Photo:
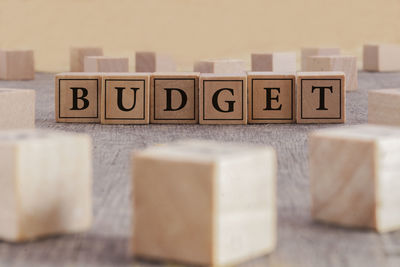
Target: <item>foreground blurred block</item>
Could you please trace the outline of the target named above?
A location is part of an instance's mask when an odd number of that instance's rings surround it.
[[[381,89],[379,90],[372,90],[368,92],[368,122],[375,124],[382,124],[387,125],[400,126],[400,89]]]
[[[124,57],[117,57],[97,56],[89,56],[84,58],[84,71],[87,72],[129,72],[129,59]]]
[[[73,72],[83,72],[84,70],[84,58],[88,56],[103,56],[103,49],[99,47],[71,47],[70,50],[70,71]]]
[[[92,222],[91,199],[92,170],[91,165],[91,141],[89,136],[80,134],[70,134],[58,132],[28,130],[0,131],[0,206],[0,239],[15,242],[30,240],[52,234],[72,233],[88,230]]]
[[[173,58],[168,55],[156,53],[154,52],[136,52],[135,59],[135,68],[136,72],[175,72],[176,70],[176,64]]]
[[[400,181],[399,177],[400,171],[400,129],[396,127],[370,125],[352,126],[353,127],[320,130],[311,134],[309,146],[310,156],[310,179],[312,198],[312,215],[316,220],[348,227],[372,228],[379,232],[385,232],[400,229],[400,214],[399,210],[400,202]]]
[[[7,129],[34,128],[35,126],[35,90],[21,89],[0,88],[0,129]]]
[[[270,252],[275,248],[276,238],[276,174],[277,162],[274,150],[268,147],[256,146],[249,146],[202,141],[187,141],[152,147],[135,154],[133,160],[133,191],[134,215],[133,248],[135,255],[143,257],[177,261],[206,265],[221,265],[238,263]]]
[[[366,71],[374,71],[378,72],[393,71],[400,71],[400,46],[393,44],[386,44],[376,45],[368,44],[363,46],[363,69]]]
[[[0,50],[0,79],[5,80],[33,80],[35,72],[34,67],[34,55],[33,50]]]
[[[275,52],[273,53],[254,53],[251,55],[251,59],[252,71],[262,71],[285,72],[296,72],[296,52]]]
[[[223,74],[236,73],[241,73],[246,71],[246,69],[245,62],[242,60],[228,59],[223,59],[219,60],[207,60],[195,62],[194,66],[194,70],[195,72],[206,73],[219,73]]]
[[[304,71],[305,71],[305,69],[306,59],[311,56],[324,56],[335,55],[339,55],[342,53],[341,52],[340,48],[336,48],[332,47],[331,48],[327,47],[326,48],[322,47],[318,48],[319,47],[310,47],[308,48],[302,48],[301,51],[301,70]]]

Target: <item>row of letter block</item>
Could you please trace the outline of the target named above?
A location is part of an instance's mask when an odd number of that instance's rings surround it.
[[[56,75],[55,84],[55,113],[57,122],[93,122],[107,124],[145,124],[149,123],[224,124],[268,123],[345,123],[345,74],[341,72],[308,72],[293,74],[282,74],[271,72],[249,72],[245,74],[208,74],[188,73],[61,73]]]
[[[32,50],[4,50],[0,49],[0,80],[33,80],[35,76],[34,63],[34,54]]]

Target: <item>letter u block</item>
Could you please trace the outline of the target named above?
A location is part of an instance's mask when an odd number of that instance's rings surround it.
[[[150,75],[145,73],[105,73],[102,77],[101,117],[101,124],[149,124],[149,84]]]
[[[150,102],[151,107],[150,114],[150,123],[161,123],[166,124],[170,123],[179,124],[194,124],[198,123],[198,101],[199,73],[195,72],[163,73],[159,72],[151,75],[151,80],[150,93],[151,97]]]
[[[276,247],[276,168],[277,162],[274,150],[268,147],[250,146],[204,141],[182,141],[166,145],[151,147],[135,154],[133,161],[133,251],[137,256],[205,265],[219,266],[232,265],[269,253]]]
[[[101,73],[93,73],[73,72],[71,73],[61,73],[56,75],[55,80],[55,117],[57,122],[100,122],[100,110],[101,88]]]
[[[200,124],[247,124],[247,79],[246,74],[201,74],[199,85],[200,89],[199,110],[199,120]]]

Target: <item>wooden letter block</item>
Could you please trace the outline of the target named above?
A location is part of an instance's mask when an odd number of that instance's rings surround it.
[[[88,56],[103,56],[103,49],[99,47],[73,47],[71,48],[70,49],[70,71],[73,72],[83,72],[84,70],[84,58]]]
[[[155,73],[151,75],[151,80],[150,93],[151,97],[150,120],[151,123],[178,123],[193,124],[198,123],[198,109],[199,73],[191,72],[181,72],[177,73]]]
[[[285,72],[296,72],[296,52],[275,52],[273,53],[255,53],[251,54],[251,59],[252,71],[262,71]]]
[[[141,73],[104,73],[102,79],[101,124],[149,124],[149,97],[150,76],[149,74]]]
[[[380,45],[364,45],[363,52],[363,69],[366,71],[374,71],[378,72],[393,71],[400,71],[400,46],[392,44],[382,44]]]
[[[194,66],[194,70],[195,72],[206,73],[218,73],[222,74],[239,73],[246,72],[246,68],[244,60],[225,59],[227,60],[211,60],[201,61],[195,62]]]
[[[56,75],[55,80],[55,117],[57,122],[100,122],[100,110],[101,88],[101,73],[88,73],[82,72],[80,73],[61,73]]]
[[[312,56],[307,58],[305,62],[305,67],[304,71],[341,71],[345,73],[346,77],[346,86],[345,91],[352,91],[357,90],[358,86],[358,81],[357,58],[354,56],[345,56],[339,55],[337,56]]]
[[[301,50],[301,67],[302,71],[306,71],[305,70],[306,59],[310,56],[323,56],[336,55],[340,55],[341,53],[340,48],[304,48],[302,49]]]
[[[368,122],[374,124],[380,124],[387,125],[400,126],[400,89],[381,89],[379,90],[372,90],[368,92]]]
[[[200,88],[199,111],[199,120],[200,124],[247,124],[247,78],[245,74],[230,75],[228,74],[201,74],[199,84]]]
[[[129,59],[127,58],[121,57],[117,57],[95,56],[89,56],[84,58],[84,71],[87,72],[129,72]]]
[[[297,119],[297,123],[345,123],[345,74],[342,72],[299,72],[297,75],[297,110],[296,115]]]
[[[319,130],[311,135],[309,144],[310,158],[310,179],[312,198],[312,214],[313,218],[320,221],[347,227],[372,228],[379,232],[385,232],[400,229],[400,214],[398,210],[400,203],[400,182],[399,178],[400,170],[399,160],[400,156],[400,129],[396,127],[369,125],[360,125],[343,128]]]
[[[33,50],[0,50],[0,79],[5,80],[33,80],[35,75],[34,64],[34,55]]]
[[[231,265],[269,253],[276,247],[276,168],[277,162],[274,150],[268,147],[249,146],[202,141],[185,141],[149,148],[134,155],[133,162],[133,254],[143,257],[214,266]]]
[[[296,74],[281,74],[273,72],[248,72],[247,78],[248,82],[248,123],[291,123],[295,122],[295,88]]]
[[[35,128],[35,90],[21,89],[0,88],[0,130],[8,129]]]
[[[53,234],[73,233],[87,230],[91,227],[92,217],[91,190],[92,184],[91,149],[91,141],[89,136],[81,134],[73,134],[58,132],[30,130],[11,130],[0,132],[0,192],[0,239],[15,242],[26,241]]]
[[[168,55],[160,54],[153,52],[136,52],[135,60],[136,66],[136,72],[175,72],[176,70],[176,64],[173,58]]]

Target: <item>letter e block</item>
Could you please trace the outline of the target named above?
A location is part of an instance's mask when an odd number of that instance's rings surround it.
[[[135,154],[133,158],[133,251],[135,255],[148,258],[177,261],[208,266],[230,266],[269,253],[276,247],[276,168],[277,162],[274,150],[268,147],[249,146],[202,141],[182,141],[166,145],[148,148]]]
[[[0,88],[0,130],[8,129],[35,128],[35,91],[26,89],[18,89]]]
[[[0,80],[33,80],[35,75],[34,64],[34,55],[33,50],[0,50]]]

